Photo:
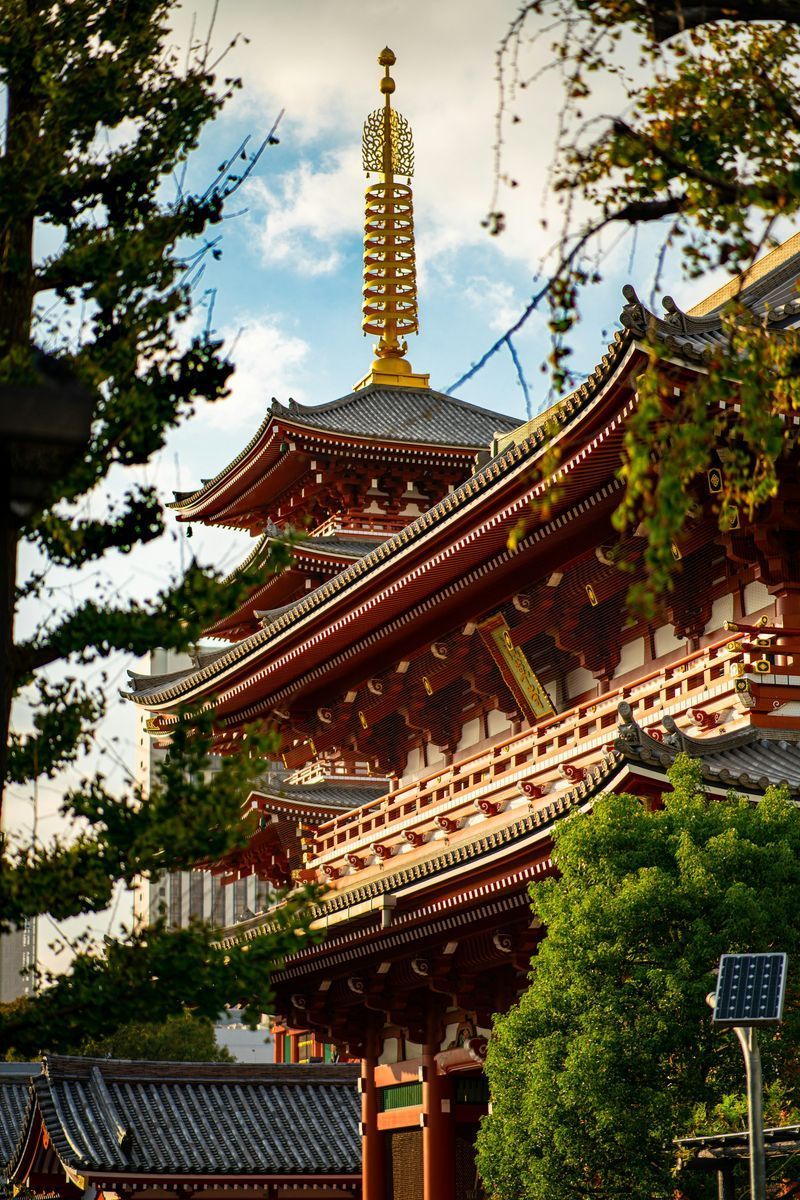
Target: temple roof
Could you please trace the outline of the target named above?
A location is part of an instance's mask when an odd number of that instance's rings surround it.
[[[285,418],[294,424],[384,441],[395,441],[448,446],[463,446],[478,449],[487,447],[495,433],[515,428],[519,420],[474,405],[429,388],[395,388],[369,385],[332,402],[315,406],[302,406],[290,400],[288,408],[273,403],[271,413]]]
[[[360,1172],[359,1101],[356,1086],[359,1068],[345,1064],[297,1066],[122,1061],[48,1056],[34,1086],[40,1114],[54,1149],[64,1164],[82,1173],[175,1174],[191,1176],[353,1174]]]
[[[518,419],[488,410],[428,388],[388,387],[370,385],[331,402],[315,406],[304,406],[291,399],[284,405],[273,399],[263,421],[243,450],[213,478],[205,480],[200,488],[176,493],[171,507],[181,512],[192,510],[219,488],[224,488],[252,466],[251,459],[269,442],[277,426],[323,436],[328,444],[340,437],[351,443],[353,439],[379,447],[397,445],[406,448],[441,448],[467,455],[487,447],[496,434],[510,431],[519,424]]]
[[[725,337],[720,311],[729,300],[736,299],[765,320],[770,328],[781,329],[793,326],[800,318],[800,292],[797,287],[800,276],[800,248],[795,252],[778,259],[774,268],[746,283],[747,272],[742,286],[738,290],[734,279],[710,298],[711,303],[718,299],[716,306],[707,311],[705,302],[688,312],[682,311],[670,296],[663,297],[664,316],[654,314],[640,300],[634,288],[628,284],[623,290],[626,301],[620,317],[621,323],[637,337],[654,336],[672,349],[681,357],[693,362],[702,362],[708,358],[716,346],[722,345]],[[791,238],[790,246],[797,241]]]
[[[619,727],[613,746],[582,780],[549,797],[531,812],[521,808],[509,810],[508,824],[485,832],[476,825],[473,837],[442,847],[439,853],[422,858],[409,856],[407,862],[392,859],[393,868],[354,886],[328,895],[314,911],[320,918],[410,886],[471,864],[477,868],[482,858],[503,851],[510,853],[550,835],[556,822],[577,809],[589,809],[597,796],[612,790],[622,791],[642,775],[660,780],[666,790],[670,789],[666,774],[680,752],[698,759],[704,783],[713,794],[732,790],[753,800],[761,797],[769,786],[787,785],[794,798],[800,795],[800,731],[767,731],[751,726],[733,733],[694,738],[679,730],[667,713],[652,725],[655,732],[658,724],[668,731],[662,742],[633,720],[628,703],[619,705]],[[247,923],[250,937],[262,925],[268,928],[271,918],[267,914]],[[240,931],[233,928],[226,936],[236,941]]]
[[[502,477],[529,473],[531,465],[555,436],[576,424],[582,412],[598,398],[617,371],[621,370],[634,343],[628,331],[616,334],[601,363],[579,388],[549,409],[546,418],[518,431],[520,435],[508,440],[501,453],[399,532],[377,545],[318,588],[294,602],[264,628],[234,644],[213,663],[203,669],[187,671],[179,678],[151,686],[139,677],[132,676],[129,695],[136,699],[146,695],[160,703],[174,700],[195,685],[209,680],[228,667],[240,662],[278,636],[288,627],[324,604],[330,604],[343,591],[364,583],[365,578],[382,568],[394,555],[402,553],[414,542],[427,537],[435,527],[457,518],[466,508],[479,505]]]
[[[319,535],[301,536],[291,547],[291,553],[295,558],[307,554],[319,554],[330,557],[345,559],[353,559],[361,557],[379,544],[379,539],[358,539],[337,533],[323,536]],[[242,573],[256,564],[267,551],[271,542],[284,540],[286,534],[277,527],[271,524],[259,538],[256,544],[241,563],[233,569],[222,583],[232,582]]]
[[[294,807],[301,808],[305,807],[349,810],[378,799],[387,791],[388,781],[384,779],[373,781],[367,779],[362,783],[338,783],[330,778],[323,781],[305,784],[254,785],[253,794],[274,802],[275,807],[279,807],[282,800],[288,802]]]
[[[743,791],[749,794],[761,793],[771,786],[786,786],[794,796],[800,793],[800,733],[787,730],[775,731],[749,726],[744,729],[712,737],[696,738],[678,729],[673,718],[667,715],[661,721],[667,732],[662,740],[656,740],[632,720],[629,704],[620,706],[621,727],[616,745],[627,761],[665,773],[680,752],[699,761],[704,781],[708,786]]]
[[[31,1097],[31,1079],[41,1071],[41,1063],[0,1063],[0,1169],[11,1160],[21,1135],[24,1119]]]

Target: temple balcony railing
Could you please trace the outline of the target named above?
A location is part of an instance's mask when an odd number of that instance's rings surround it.
[[[492,745],[388,792],[385,796],[320,825],[306,843],[305,865],[336,887],[348,886],[356,874],[360,880],[386,869],[389,857],[398,865],[468,836],[475,824],[499,826],[516,817],[519,809],[530,811],[546,805],[608,757],[616,737],[619,703],[628,701],[636,721],[658,738],[660,721],[669,714],[692,726],[695,736],[737,728],[749,722],[748,705],[741,691],[743,656],[737,644],[742,635],[737,633],[706,647]]]
[[[316,759],[292,772],[285,779],[285,783],[293,785],[306,785],[323,781],[343,782],[347,780],[365,780],[374,779],[375,775],[369,760],[348,762],[335,759]]]

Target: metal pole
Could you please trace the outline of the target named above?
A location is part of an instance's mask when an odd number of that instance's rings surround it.
[[[762,1073],[760,1055],[755,1028],[735,1026],[735,1031],[740,1042],[745,1060],[748,1097],[750,1177],[751,1200],[765,1200],[766,1192],[766,1174],[764,1141]]]
[[[718,1164],[717,1171],[718,1200],[735,1200],[735,1192],[734,1167],[732,1161]]]

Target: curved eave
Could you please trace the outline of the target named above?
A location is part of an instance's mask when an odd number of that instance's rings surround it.
[[[620,753],[612,753],[591,772],[590,776],[533,812],[520,812],[503,826],[479,833],[447,847],[438,847],[425,856],[408,856],[410,861],[355,887],[330,894],[311,910],[314,920],[324,923],[326,917],[366,904],[388,894],[394,895],[399,903],[403,896],[463,872],[471,874],[496,859],[531,851],[532,847],[549,842],[555,823],[577,809],[589,809],[597,795],[623,782],[627,774],[625,760]],[[270,912],[227,930],[220,944],[225,947],[260,936],[274,928]],[[317,956],[312,947],[287,957],[285,968],[274,975],[276,984],[291,972],[293,965]],[[319,948],[319,953],[335,952],[339,938],[329,936]],[[455,902],[462,903],[464,896],[459,891]]]
[[[357,457],[411,462],[428,459],[443,460],[454,459],[469,463],[483,447],[461,443],[441,444],[410,440],[395,440],[321,428],[306,423],[292,422],[291,417],[270,413],[246,447],[224,470],[192,494],[169,504],[181,521],[204,521],[234,526],[236,517],[246,512],[256,503],[262,506],[269,502],[267,497],[254,499],[256,491],[278,496],[305,473],[305,468],[286,479],[279,478],[281,464],[288,464],[292,453],[333,453],[338,450],[341,457]],[[281,454],[279,447],[287,439],[295,443],[295,450]]]
[[[272,607],[266,602],[271,590],[282,580],[292,574],[300,577],[300,581],[306,578],[308,571],[336,575],[361,556],[340,552],[324,552],[319,548],[306,547],[300,542],[291,549],[292,559],[285,569],[268,576],[262,583],[256,585],[244,603],[232,613],[222,618],[203,632],[203,636],[231,640],[246,636],[245,631],[256,632],[252,627],[260,623],[254,612],[261,607]],[[255,564],[270,540],[276,540],[268,533],[263,535],[249,556],[223,580],[223,584],[234,582],[239,575]]]
[[[520,806],[502,826],[495,821],[484,831],[473,830],[470,836],[446,846],[440,845],[425,854],[403,855],[408,861],[352,887],[329,893],[313,910],[314,921],[324,925],[325,919],[352,909],[363,914],[365,905],[378,904],[383,896],[392,895],[398,908],[424,891],[426,914],[438,909],[436,895],[446,897],[444,903],[468,904],[471,889],[485,893],[480,872],[516,872],[522,863],[536,875],[550,846],[554,825],[574,811],[589,811],[599,795],[611,791],[620,792],[630,787],[635,793],[645,780],[654,782],[667,791],[671,786],[666,773],[681,750],[698,759],[707,793],[723,799],[730,789],[755,802],[777,781],[743,774],[731,779],[713,761],[720,751],[755,738],[753,728],[701,741],[681,734],[681,744],[672,748],[652,738],[636,725],[636,740],[633,744],[624,736],[625,726],[621,725],[615,747],[589,772],[589,776],[529,813]],[[355,937],[362,939],[363,931],[335,933],[320,945],[299,951],[287,958],[285,967],[273,976],[276,985],[296,975],[302,965],[339,952],[340,946]],[[227,946],[256,938],[274,927],[270,912],[228,929],[221,944]],[[457,890],[453,890],[454,878],[462,879]],[[389,928],[400,927],[396,915]],[[372,936],[384,936],[381,929]]]
[[[497,510],[512,483],[523,487],[537,461],[553,446],[563,442],[574,452],[540,488],[563,476],[574,465],[579,469],[581,456],[573,450],[584,425],[591,426],[603,401],[627,375],[631,367],[647,356],[626,334],[617,334],[602,363],[589,380],[554,408],[548,428],[540,426],[528,438],[514,444],[415,521],[289,609],[266,628],[239,643],[209,667],[191,674],[174,686],[145,696],[130,697],[155,712],[167,712],[177,702],[200,699],[229,685],[279,649],[292,638],[301,638],[324,612],[326,629],[335,621],[337,607],[349,604],[375,587],[390,569],[406,564],[413,555],[425,554],[432,540],[466,518],[472,510]]]
[[[693,367],[703,367],[712,361],[716,352],[724,347],[725,335],[720,308],[708,314],[695,316],[681,310],[668,295],[663,301],[665,315],[656,314],[643,303],[631,285],[626,285],[623,290],[626,301],[620,316],[621,323],[635,337],[645,342],[659,342],[677,359]],[[800,296],[770,308],[767,294],[770,286],[777,286],[774,280],[765,279],[756,294],[750,295],[745,291],[740,298],[763,322],[766,329],[782,330],[796,325],[800,319]],[[794,265],[791,277],[796,278],[798,267]],[[786,280],[780,275],[777,282],[785,286]]]

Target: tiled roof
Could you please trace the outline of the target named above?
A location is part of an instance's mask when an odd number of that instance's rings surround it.
[[[0,1173],[13,1156],[16,1147],[20,1139],[27,1109],[31,1100],[31,1079],[41,1071],[40,1063],[0,1063]]]
[[[662,741],[656,740],[637,725],[632,718],[629,705],[620,706],[621,723],[616,748],[627,760],[664,771],[670,767],[680,752],[700,761],[704,780],[710,785],[741,790],[747,793],[762,793],[771,785],[787,785],[793,794],[800,793],[800,733],[788,730],[766,730],[750,726],[742,730],[701,739],[695,738],[678,729],[672,717],[666,715],[661,722],[667,732]]]
[[[381,442],[401,442],[405,444],[443,446],[467,451],[485,449],[496,433],[509,431],[519,425],[519,419],[481,408],[431,389],[382,388],[371,385],[331,402],[316,406],[304,406],[291,399],[284,405],[273,399],[263,421],[243,450],[214,477],[203,481],[199,490],[174,492],[175,500],[168,506],[177,509],[190,507],[244,461],[262,438],[273,419],[280,419],[287,424]]]
[[[664,317],[654,314],[642,303],[631,285],[627,285],[623,290],[626,301],[619,320],[637,337],[654,336],[682,357],[697,363],[709,357],[715,346],[723,342],[724,335],[719,308],[703,316],[695,316],[681,310],[670,296],[663,298]],[[769,327],[780,329],[790,327],[800,321],[800,254],[795,254],[742,291],[738,299],[759,316],[765,317]]]
[[[312,428],[374,439],[437,445],[486,448],[496,433],[512,430],[520,423],[518,419],[484,409],[431,389],[393,388],[370,385],[332,402],[312,407],[290,402],[289,406],[273,405],[272,412],[292,422]]]
[[[44,1072],[34,1083],[40,1111],[55,1151],[65,1164],[80,1171],[153,1175],[172,1174],[191,1176],[347,1174],[360,1173],[359,1102],[356,1085],[359,1069],[350,1065],[273,1066],[230,1064],[135,1062],[53,1056],[45,1059]]]
[[[389,781],[383,779],[379,781],[366,781],[362,784],[338,784],[333,780],[328,780],[307,784],[256,785],[254,789],[257,793],[277,802],[283,799],[299,806],[327,807],[349,810],[378,799],[386,793]]]

